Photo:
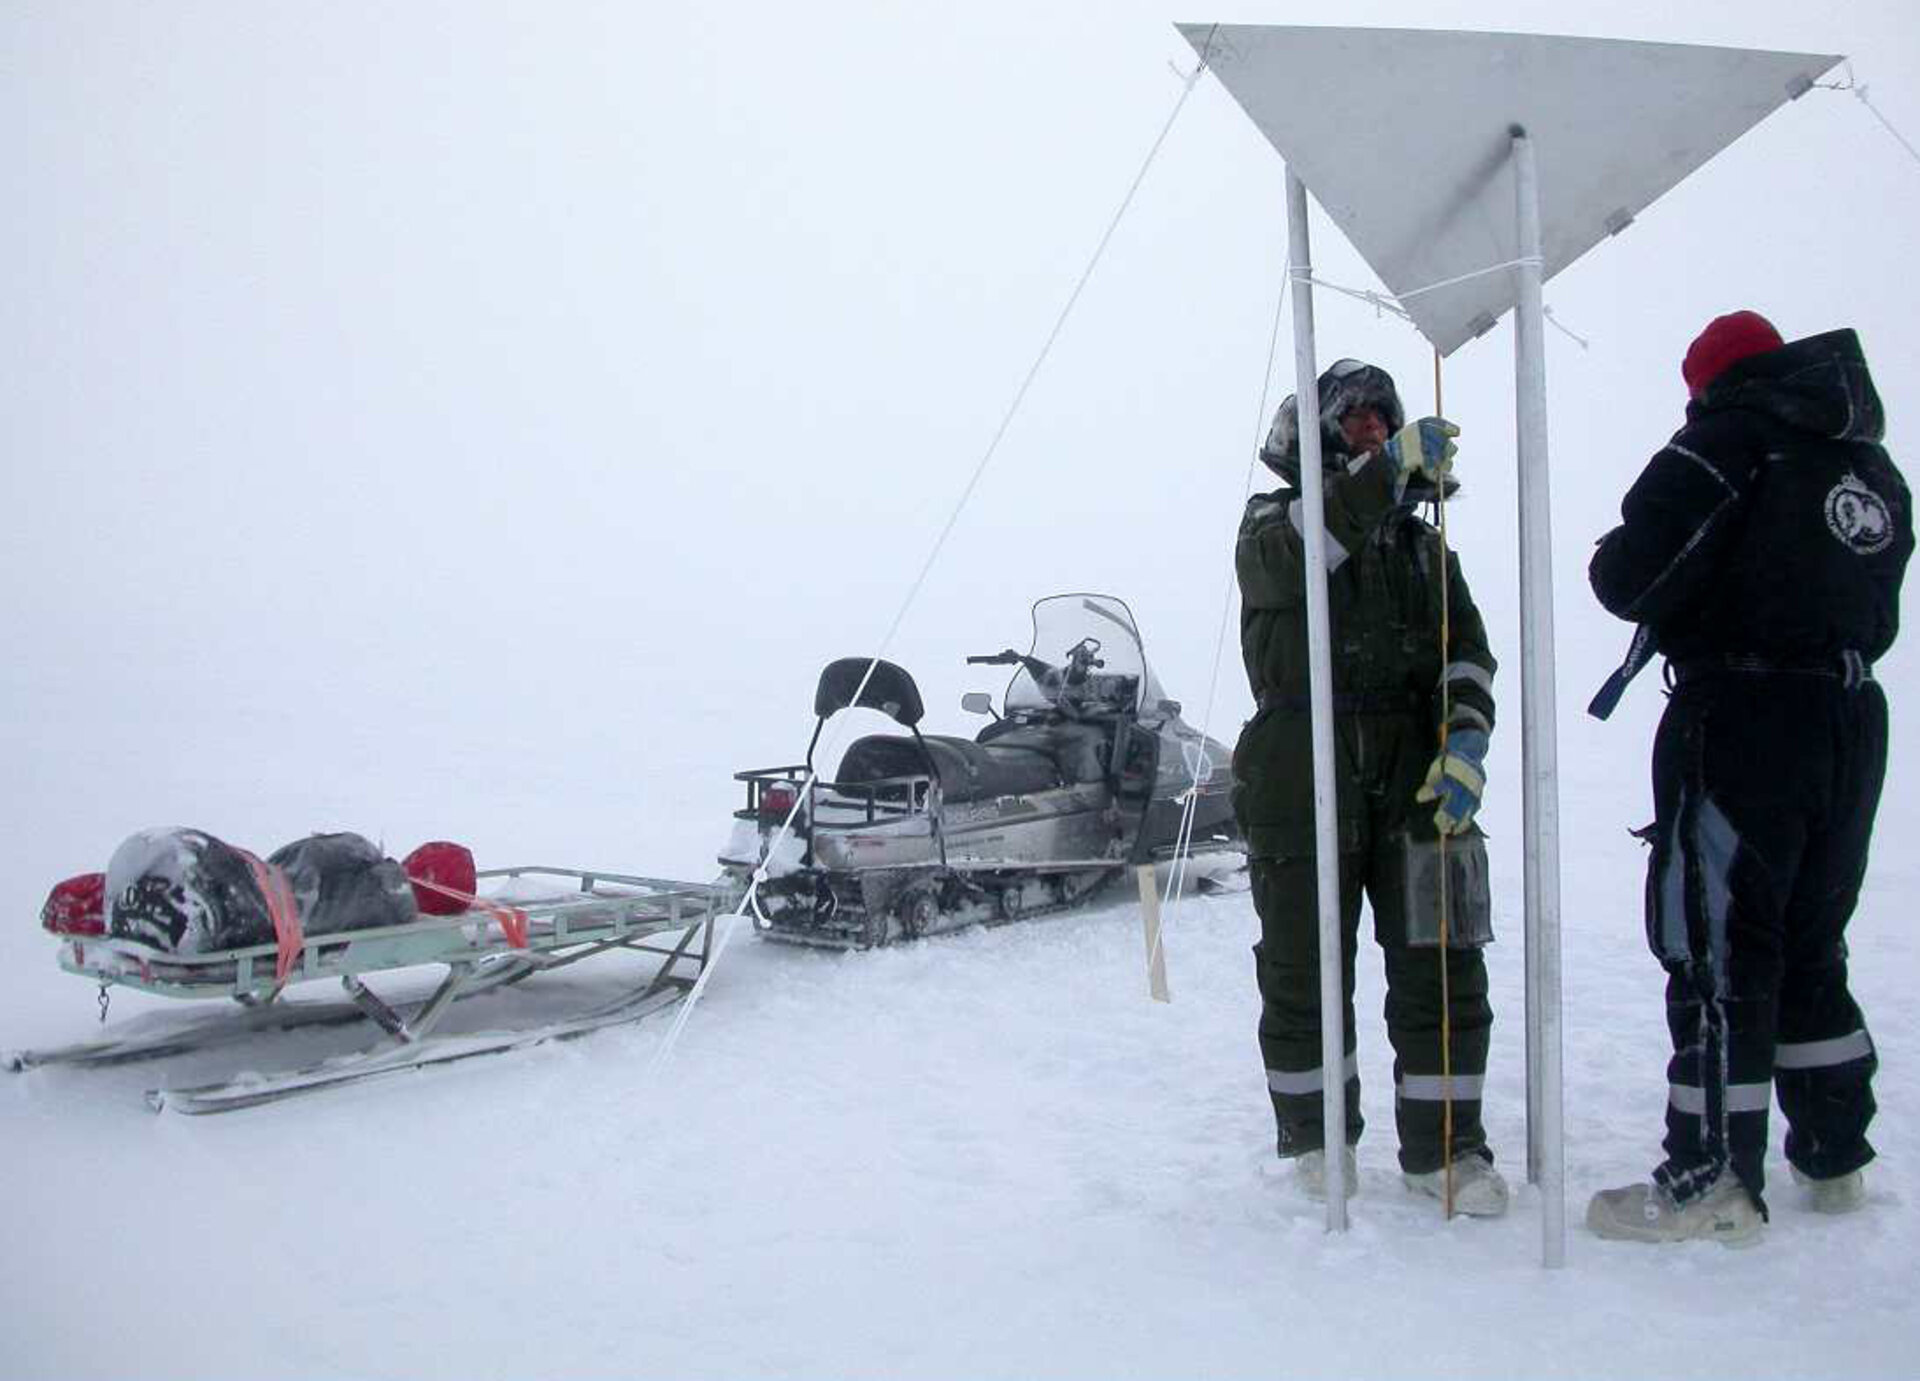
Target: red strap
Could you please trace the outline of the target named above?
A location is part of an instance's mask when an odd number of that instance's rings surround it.
[[[285,872],[277,866],[264,862],[245,849],[235,849],[249,866],[261,890],[274,928],[277,943],[276,982],[284,984],[303,947],[304,937],[296,900]]]
[[[469,907],[485,911],[497,921],[510,947],[524,949],[528,946],[528,930],[529,918],[524,910],[453,888],[424,877],[408,875],[411,882],[430,891],[461,901]]]

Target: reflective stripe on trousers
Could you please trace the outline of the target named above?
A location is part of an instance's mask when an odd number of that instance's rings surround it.
[[[1403,1075],[1398,1084],[1398,1096],[1405,1100],[1441,1102],[1451,1099],[1455,1101],[1479,1101],[1483,1096],[1484,1075],[1456,1073],[1448,1077],[1440,1075]]]
[[[1777,1045],[1775,1053],[1775,1070],[1807,1070],[1835,1067],[1867,1058],[1873,1053],[1870,1039],[1863,1029],[1844,1036],[1818,1041]],[[1772,1083],[1742,1083],[1726,1085],[1726,1108],[1729,1113],[1765,1113],[1771,1108]],[[1670,1107],[1684,1115],[1705,1116],[1705,1093],[1700,1087],[1670,1083]]]
[[[1871,1042],[1865,1030],[1857,1030],[1848,1035],[1819,1041],[1776,1045],[1775,1068],[1801,1070],[1832,1067],[1867,1058],[1874,1052]]]
[[[1317,1066],[1311,1069],[1299,1071],[1267,1070],[1267,1080],[1271,1092],[1286,1096],[1300,1096],[1322,1092],[1324,1088],[1324,1067]],[[1358,1077],[1357,1058],[1349,1054],[1343,1064],[1344,1081],[1352,1081]]]
[[[1772,1098],[1772,1084],[1728,1084],[1725,1089],[1725,1108],[1728,1113],[1766,1113],[1770,1109]],[[1676,1112],[1702,1118],[1706,1114],[1705,1092],[1702,1088],[1670,1083],[1670,1106]]]

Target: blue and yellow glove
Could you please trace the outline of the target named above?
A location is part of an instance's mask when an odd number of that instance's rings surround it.
[[[1454,729],[1449,733],[1444,751],[1435,758],[1415,798],[1418,803],[1438,802],[1434,820],[1440,834],[1450,836],[1460,834],[1470,826],[1480,805],[1485,784],[1484,761],[1489,745],[1488,735],[1482,729]]]
[[[1397,467],[1402,488],[1414,474],[1422,474],[1437,486],[1450,470],[1457,449],[1452,439],[1461,433],[1455,424],[1438,417],[1427,417],[1408,423],[1386,442],[1385,450]]]

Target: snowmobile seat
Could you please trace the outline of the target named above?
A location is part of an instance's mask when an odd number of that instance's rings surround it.
[[[1063,783],[1052,756],[1023,746],[981,745],[965,738],[929,735],[922,740],[933,757],[946,801],[963,802],[1056,789]],[[848,748],[834,777],[837,785],[849,786],[927,774],[927,761],[918,742],[908,735],[870,735],[857,740]]]
[[[977,740],[992,750],[1017,749],[1042,753],[1053,759],[1063,781],[1074,784],[1100,782],[1106,777],[1110,731],[1098,725],[1081,723],[1015,724],[1003,720],[987,726]]]

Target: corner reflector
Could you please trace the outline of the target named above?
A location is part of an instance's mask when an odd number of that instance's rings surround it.
[[[1514,260],[1518,253],[1510,137],[1516,125],[1529,133],[1538,155],[1544,277],[1551,278],[1840,61],[1839,57],[1609,40],[1445,31],[1182,24],[1180,31],[1438,349],[1446,354],[1486,329],[1518,299],[1514,273],[1485,274],[1425,292],[1416,291]]]

